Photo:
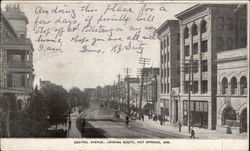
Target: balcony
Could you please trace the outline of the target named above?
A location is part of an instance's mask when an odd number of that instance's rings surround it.
[[[4,67],[5,66],[9,68],[33,68],[33,66],[32,62],[28,61],[24,62],[26,61],[4,61],[3,65],[4,63]]]

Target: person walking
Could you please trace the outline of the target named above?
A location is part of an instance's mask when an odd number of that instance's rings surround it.
[[[69,129],[71,129],[71,120],[69,120]]]
[[[190,138],[195,138],[195,132],[193,128],[192,127],[191,134]]]
[[[128,126],[129,122],[129,116],[127,114],[125,122],[126,126]]]
[[[180,121],[178,121],[179,131],[180,133],[181,131],[181,129],[182,125]]]
[[[142,121],[144,121],[144,115],[142,114],[141,113]]]

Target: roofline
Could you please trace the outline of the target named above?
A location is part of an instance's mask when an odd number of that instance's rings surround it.
[[[175,17],[179,19],[183,17],[186,13],[190,12],[198,8],[205,6],[207,4],[197,4],[193,6],[175,15]]]
[[[170,25],[170,23],[175,22],[179,22],[179,20],[177,19],[173,19],[175,20],[166,20],[160,27],[156,29],[156,32],[159,34],[161,30],[165,27]]]
[[[20,38],[19,37],[16,31],[12,25],[6,17],[4,12],[3,12],[1,8],[1,16],[2,16],[5,21],[6,19],[6,21],[10,28],[13,32],[16,38]]]

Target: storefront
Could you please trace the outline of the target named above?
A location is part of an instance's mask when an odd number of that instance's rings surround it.
[[[208,128],[208,102],[206,101],[191,101],[190,104],[190,120],[191,126],[193,126],[203,128]],[[188,121],[188,102],[189,101],[185,100],[183,102],[183,124],[186,125],[187,125]]]

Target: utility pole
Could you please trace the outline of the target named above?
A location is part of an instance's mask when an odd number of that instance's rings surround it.
[[[126,75],[127,81],[127,112],[130,113],[130,92],[129,79],[128,81],[129,77],[129,73],[131,72],[131,68],[125,68]]]
[[[120,92],[121,91],[120,85],[121,83],[120,82],[121,75],[120,74],[117,75],[118,78],[118,102],[117,103],[118,103],[118,106],[120,106],[120,100],[121,100],[121,92]],[[120,107],[119,107],[120,108]]]
[[[144,75],[144,69],[146,64],[149,64],[150,60],[149,58],[141,58],[143,57],[139,58],[139,64],[143,65],[142,66],[141,75],[141,82],[140,91],[140,95],[139,110],[139,119],[141,119],[142,109],[142,101],[143,89]]]
[[[192,55],[190,59],[191,60],[184,60],[184,73],[185,75],[185,70],[188,70],[188,76],[189,74],[188,83],[188,130],[189,134],[191,130],[191,116],[192,118],[191,113],[191,91],[194,91],[192,90],[193,86],[193,62],[195,61],[199,61],[197,60],[193,60],[193,59]],[[186,61],[189,63],[185,63],[185,61]]]
[[[68,114],[68,122],[69,120],[68,125],[68,139],[69,137],[69,133],[71,125],[70,112],[70,104],[71,106],[70,101],[70,95],[69,93],[68,102],[69,109]]]

